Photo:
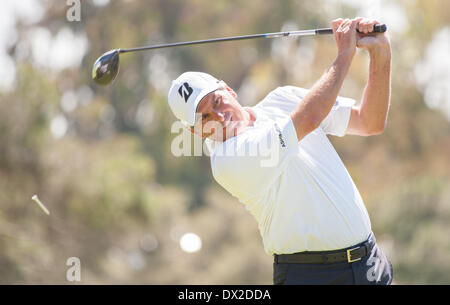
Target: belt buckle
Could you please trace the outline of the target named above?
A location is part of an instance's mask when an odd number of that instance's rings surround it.
[[[350,263],[361,260],[361,257],[357,259],[352,260],[351,257],[351,251],[361,248],[359,247],[354,247],[356,248],[348,249],[347,252],[347,259],[348,263]]]

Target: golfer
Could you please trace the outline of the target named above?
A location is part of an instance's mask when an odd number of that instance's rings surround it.
[[[366,136],[382,133],[385,127],[390,101],[390,70],[391,58],[390,43],[386,35],[371,33],[378,21],[364,18],[350,19],[336,19],[331,22],[337,47],[337,55],[334,61],[310,90],[290,86],[280,87],[272,91],[254,107],[242,107],[238,101],[236,93],[223,82],[206,73],[196,72],[186,72],[173,81],[168,96],[168,102],[175,116],[187,125],[191,131],[203,137],[209,148],[213,176],[218,183],[242,202],[257,220],[265,251],[274,257],[273,284],[391,284],[393,276],[392,264],[376,243],[367,210],[357,188],[341,160],[326,135],[343,136],[347,134]],[[351,64],[357,48],[368,50],[370,58],[369,75],[360,106],[354,106],[355,101],[338,95]]]

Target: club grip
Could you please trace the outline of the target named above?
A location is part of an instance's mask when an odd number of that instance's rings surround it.
[[[373,32],[378,33],[382,33],[386,32],[387,28],[386,24],[378,24],[374,25],[374,27]]]
[[[317,29],[315,30],[315,34],[318,35],[333,34],[333,32],[332,28],[327,28],[323,29]]]
[[[387,28],[386,24],[375,24],[374,27],[373,33],[381,33],[386,32]],[[319,29],[315,30],[315,34],[318,35],[333,34],[333,30],[330,28],[326,28],[322,29]]]

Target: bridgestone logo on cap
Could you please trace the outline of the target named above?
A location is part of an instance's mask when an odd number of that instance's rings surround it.
[[[186,81],[179,89],[178,92],[179,93],[181,97],[183,97],[186,103],[193,92],[193,90]]]

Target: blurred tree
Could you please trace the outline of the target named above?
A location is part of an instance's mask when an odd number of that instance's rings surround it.
[[[211,174],[208,157],[175,157],[170,150],[174,135],[170,131],[175,118],[168,107],[166,95],[172,79],[185,70],[206,71],[224,80],[236,91],[242,104],[252,105],[276,87],[283,85],[311,86],[333,60],[336,51],[332,37],[243,41],[178,48],[121,56],[121,72],[111,87],[99,87],[90,80],[92,63],[105,51],[142,45],[297,29],[327,27],[332,18],[356,16],[363,7],[356,1],[174,1],[111,1],[102,6],[96,1],[82,1],[81,22],[67,22],[65,2],[36,0],[28,2],[31,13],[23,6],[10,14],[19,16],[7,34],[16,33],[16,38],[1,46],[0,54],[12,58],[15,69],[15,86],[0,93],[0,283],[65,283],[65,260],[74,255],[82,259],[82,283],[217,284],[271,284],[271,258],[264,254],[256,223],[240,203],[215,184]],[[450,205],[449,183],[450,123],[442,113],[427,106],[422,88],[415,79],[415,66],[422,59],[434,33],[450,25],[449,1],[398,1],[391,2],[405,15],[406,30],[391,33],[393,51],[392,102],[387,129],[382,136],[332,138],[333,143],[350,171],[368,207],[375,233],[394,263],[396,283],[450,283],[448,228]],[[358,52],[340,95],[359,100],[367,78],[367,54]],[[180,234],[194,231],[203,239],[202,251],[187,255],[179,247]],[[29,199],[36,193],[52,212],[48,218]],[[74,58],[74,50],[83,53],[80,64],[55,65]],[[57,42],[63,28],[71,33],[65,41]],[[40,11],[32,3],[43,6],[42,18],[38,16]]]

